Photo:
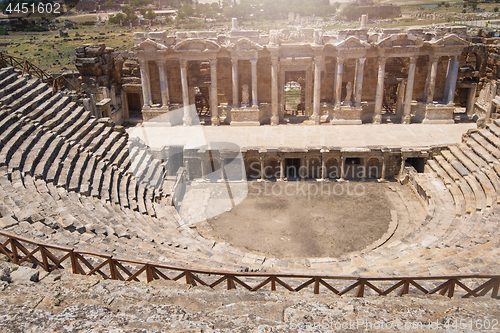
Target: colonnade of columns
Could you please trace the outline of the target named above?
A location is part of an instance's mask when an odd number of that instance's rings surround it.
[[[286,173],[285,168],[285,164],[286,158],[282,156],[278,156],[277,158],[279,162],[279,176],[277,180],[284,181]],[[329,178],[328,171],[326,166],[326,162],[329,158],[321,157],[320,178],[321,181],[325,181]],[[266,168],[265,164],[266,158],[265,156],[259,156],[260,170],[260,181],[266,181]],[[298,172],[298,176],[301,180],[305,180],[306,176],[304,169],[307,169],[306,163],[306,157],[300,157],[300,167]],[[380,178],[378,179],[381,181],[386,180],[387,159],[384,155],[379,159],[382,161]],[[340,175],[339,181],[342,181],[346,179],[346,167],[345,162],[347,158],[346,156],[341,156]],[[364,181],[367,177],[367,163],[370,158],[379,158],[375,157],[365,156],[367,157],[361,157],[363,160],[363,176],[360,178]]]
[[[279,64],[279,52],[275,51],[271,53],[271,125],[279,125],[279,82],[278,78]],[[314,86],[312,119],[316,125],[320,123],[321,73],[325,57],[319,53],[314,60]],[[387,56],[380,56],[378,60],[378,70],[373,123],[381,123],[382,119],[381,115],[384,92],[384,81]],[[443,101],[448,104],[453,103],[459,67],[460,55],[449,56],[447,76]],[[410,123],[411,106],[415,77],[417,57],[413,55],[410,59],[402,119],[403,123]],[[431,55],[429,60],[428,72],[424,94],[424,102],[433,104],[435,91],[439,57],[438,55]],[[180,65],[182,92],[184,110],[183,125],[191,125],[192,121],[189,109],[189,91],[187,67],[188,60],[180,58]],[[213,125],[219,124],[217,92],[217,59],[210,59],[210,75],[211,79],[210,104]],[[356,58],[356,68],[354,80],[354,107],[360,107],[361,103],[364,72],[366,57]],[[140,59],[140,68],[144,106],[149,107],[152,103],[150,80],[149,65],[147,60]],[[340,55],[337,59],[337,64],[334,87],[334,104],[337,109],[342,103],[341,98],[344,62],[345,58]],[[168,79],[164,61],[157,61],[159,73],[162,106],[167,107],[170,102],[168,87]],[[257,58],[249,59],[251,66],[251,91],[252,95],[251,106],[258,107],[258,85]],[[233,107],[240,107],[238,71],[238,58],[232,58],[232,91]]]

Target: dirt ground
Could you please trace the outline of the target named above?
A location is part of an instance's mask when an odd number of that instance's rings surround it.
[[[232,210],[207,220],[214,230],[204,235],[218,241],[222,241],[247,249],[266,253],[279,258],[322,257],[337,257],[345,253],[362,249],[381,237],[387,231],[391,218],[390,210],[395,209],[386,194],[389,186],[399,186],[399,184],[384,184],[373,182],[326,183],[298,182],[271,183],[249,182],[249,196]]]

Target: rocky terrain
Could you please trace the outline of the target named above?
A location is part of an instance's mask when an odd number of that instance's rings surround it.
[[[443,296],[367,297],[363,298],[343,297],[332,295],[315,295],[310,292],[293,293],[262,291],[252,293],[240,289],[228,291],[220,289],[216,291],[203,287],[191,287],[180,282],[156,281],[151,284],[103,280],[95,276],[73,275],[63,270],[47,273],[42,270],[15,266],[2,260],[1,264],[0,301],[3,305],[0,309],[0,332],[221,332],[387,332],[409,330],[416,332],[494,332],[500,316],[498,301],[487,297],[472,299],[449,299]],[[489,319],[490,329],[480,329],[480,325],[486,326]]]

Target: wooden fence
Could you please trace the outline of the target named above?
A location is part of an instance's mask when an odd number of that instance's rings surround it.
[[[53,93],[54,93],[62,89],[63,87],[68,86],[74,90],[78,90],[62,75],[55,77],[51,74],[40,68],[29,61],[25,59],[17,57],[12,56],[8,54],[0,52],[0,67],[13,67],[22,70],[22,74],[30,74],[39,78],[44,82],[52,85]]]
[[[485,296],[490,293],[492,298],[498,299],[500,283],[500,275],[470,275],[448,276],[404,277],[371,277],[310,275],[255,272],[232,272],[185,268],[140,260],[123,259],[108,255],[84,251],[79,251],[72,248],[41,243],[0,230],[0,250],[9,260],[18,265],[24,262],[29,262],[40,266],[49,272],[58,269],[70,268],[73,274],[92,275],[99,274],[102,278],[125,281],[144,281],[150,282],[159,279],[178,281],[184,278],[186,283],[194,286],[198,284],[213,288],[225,282],[227,289],[235,289],[237,285],[251,291],[257,291],[269,285],[271,291],[275,291],[278,285],[291,292],[298,292],[311,286],[315,294],[325,291],[340,295],[348,294],[363,297],[368,290],[372,294],[384,296],[397,292],[399,296],[410,293],[427,295],[437,293],[451,297],[459,293],[462,298]],[[338,289],[334,286],[334,282],[345,286]],[[424,287],[423,284],[432,285],[432,288]],[[470,288],[465,284],[476,285]],[[292,288],[293,283],[298,286]],[[377,285],[381,283],[385,286]]]

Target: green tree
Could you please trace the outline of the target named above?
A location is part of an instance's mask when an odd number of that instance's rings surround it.
[[[157,15],[153,10],[152,8],[149,8],[145,15],[144,14],[144,18],[149,20],[153,20],[155,19]]]

